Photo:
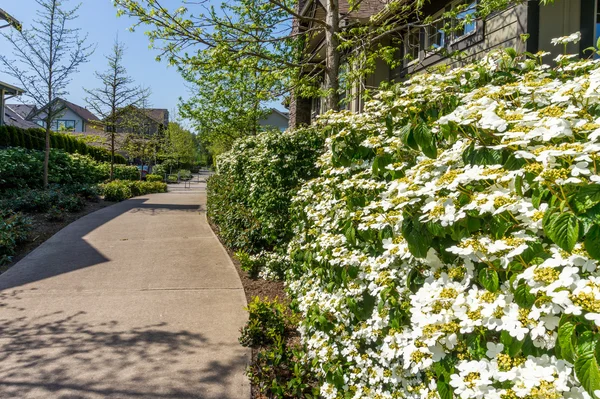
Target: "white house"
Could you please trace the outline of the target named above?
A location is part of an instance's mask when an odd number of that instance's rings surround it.
[[[75,133],[84,133],[97,131],[100,120],[95,115],[85,108],[60,98],[57,98],[50,104],[38,109],[35,105],[21,104],[8,104],[6,105],[26,120],[34,123],[41,127],[45,127],[45,121],[46,111],[49,106],[61,110],[59,115],[53,122],[51,128],[55,131],[67,131]]]
[[[265,128],[275,128],[281,130],[279,131],[284,131],[288,128],[289,124],[289,113],[280,111],[274,108],[272,108],[270,112],[263,118],[258,121],[259,125]]]

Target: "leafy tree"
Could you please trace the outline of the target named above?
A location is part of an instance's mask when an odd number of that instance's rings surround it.
[[[2,35],[13,45],[14,60],[0,54],[0,62],[4,67],[5,72],[17,79],[26,91],[26,95],[35,103],[37,107],[43,109],[43,120],[46,131],[43,176],[44,187],[48,187],[48,170],[51,140],[50,135],[52,123],[64,112],[64,106],[53,100],[68,94],[67,88],[71,80],[73,74],[77,72],[80,65],[88,61],[94,50],[93,46],[86,44],[88,36],[80,37],[80,30],[67,27],[77,18],[78,5],[71,9],[67,9],[64,5],[69,0],[35,0],[39,7],[37,11],[37,18],[31,28]]]
[[[111,155],[110,180],[114,178],[115,153],[118,144],[116,138],[118,131],[128,122],[129,110],[134,109],[145,103],[150,95],[149,89],[133,85],[134,81],[128,74],[123,62],[125,46],[116,38],[112,52],[106,56],[108,67],[105,72],[96,72],[96,76],[100,83],[100,87],[93,89],[84,89],[88,95],[85,100],[88,105],[101,119],[105,130],[109,135],[109,148]]]
[[[340,87],[340,66],[343,57],[349,66],[345,85],[350,86],[361,82],[365,75],[372,72],[377,58],[392,63],[396,62],[397,50],[404,40],[403,32],[412,27],[426,27],[434,22],[432,18],[425,18],[420,11],[429,0],[395,0],[385,3],[385,12],[359,24],[348,24],[354,12],[360,8],[362,0],[344,2],[349,10],[340,14],[340,0],[327,0],[323,2],[325,18],[316,18],[298,13],[298,0],[243,0],[233,3],[225,2],[216,7],[203,0],[173,9],[166,7],[158,0],[113,0],[119,12],[136,18],[140,21],[134,26],[147,25],[152,29],[148,32],[152,45],[161,50],[160,60],[165,55],[171,64],[192,72],[206,66],[222,66],[225,70],[233,66],[255,70],[261,75],[275,77],[284,82],[287,89],[302,97],[325,96],[327,109],[339,110],[341,92],[348,87]],[[479,0],[475,11],[464,18],[457,18],[458,14],[465,11],[470,5],[464,4],[442,15],[439,20],[454,21],[443,27],[445,31],[460,30],[466,24],[524,0]],[[323,61],[305,48],[312,38],[323,36]],[[543,5],[554,0],[539,0]],[[383,44],[392,37],[389,45]],[[322,78],[324,87],[319,87]]]
[[[172,160],[176,162],[178,166],[184,165],[191,166],[197,160],[198,150],[198,146],[194,135],[188,130],[181,126],[180,122],[170,122],[168,128],[165,133],[165,142],[163,146],[163,158],[167,160]]]
[[[261,76],[251,69],[231,66],[233,67],[205,69],[195,74],[187,73],[183,74],[192,84],[191,90],[192,96],[185,101],[181,100],[179,106],[180,114],[191,121],[203,145],[214,154],[218,154],[229,149],[234,141],[241,137],[256,134],[259,129],[259,120],[268,113],[264,103],[272,97],[264,88]]]

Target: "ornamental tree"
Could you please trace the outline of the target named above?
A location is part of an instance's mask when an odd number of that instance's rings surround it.
[[[63,113],[65,109],[61,102],[55,100],[68,94],[67,88],[72,79],[72,75],[77,72],[80,65],[88,61],[94,50],[94,46],[86,44],[87,36],[80,37],[80,29],[68,28],[72,21],[76,19],[79,5],[71,9],[64,7],[68,0],[35,0],[39,8],[36,12],[38,17],[31,28],[2,34],[12,45],[14,58],[10,58],[5,55],[0,55],[0,62],[3,66],[5,72],[19,81],[21,86],[26,90],[25,95],[33,101],[38,108],[43,110],[43,121],[46,131],[43,176],[44,187],[48,186],[48,173],[50,149],[50,134],[53,122]]]

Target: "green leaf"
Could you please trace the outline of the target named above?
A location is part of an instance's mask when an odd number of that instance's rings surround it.
[[[525,160],[521,158],[517,158],[514,154],[515,153],[511,153],[506,160],[503,166],[504,169],[512,171],[521,169],[526,163],[526,161]]]
[[[413,132],[414,138],[424,155],[430,158],[435,159],[437,156],[437,149],[435,139],[429,127],[425,123],[421,123],[415,127]]]
[[[588,185],[581,187],[577,193],[573,196],[571,202],[573,206],[578,213],[584,212],[589,209],[600,203],[600,185],[592,184],[594,185]]]
[[[452,387],[447,383],[443,381],[438,380],[437,383],[437,390],[439,395],[441,399],[453,399],[454,397],[454,392]]]
[[[586,250],[592,258],[597,259],[595,260],[600,260],[600,226],[594,223],[587,233],[585,237],[584,245]]]
[[[516,357],[519,353],[525,341],[520,341],[513,337],[504,329],[501,334],[500,341],[505,347],[505,351],[508,355],[512,357]]]
[[[412,268],[407,277],[407,284],[409,289],[412,293],[416,293],[423,285],[425,281],[425,278],[418,269],[414,268]]]
[[[426,255],[431,245],[432,237],[425,226],[419,222],[417,218],[407,219],[402,223],[402,233],[408,245],[408,248],[412,255],[418,258],[424,258]]]
[[[570,253],[575,245],[579,235],[579,222],[576,216],[571,212],[558,213],[556,212],[550,215],[546,221],[546,214],[544,217],[544,231],[547,237],[549,238],[562,249]]]
[[[499,280],[498,273],[494,270],[486,268],[479,272],[479,281],[483,287],[492,292],[496,292],[499,287]]]
[[[578,347],[578,356],[574,363],[575,373],[579,381],[584,388],[592,397],[596,397],[594,392],[600,389],[600,370],[595,352],[596,351],[597,341],[596,337],[592,340],[587,340],[581,344],[581,347]]]
[[[502,160],[503,158],[501,150],[497,150],[484,147],[475,149],[474,146],[469,146],[463,154],[463,161],[468,164],[473,165],[495,165],[502,164]]]
[[[503,238],[505,234],[513,225],[513,224],[506,212],[501,213],[503,214],[493,215],[489,221],[490,227],[490,233],[494,239],[499,239]]]
[[[524,283],[520,283],[515,290],[514,296],[515,298],[515,302],[520,306],[526,308],[531,308],[535,302],[536,296],[530,292],[530,289],[528,285]]]
[[[385,119],[386,126],[388,134],[391,135],[393,131],[393,120],[392,115],[387,115]]]
[[[558,343],[560,347],[561,353],[562,358],[572,363],[573,363],[575,356],[575,348],[573,344],[574,335],[576,324],[570,321],[568,321],[559,326],[558,333]]]

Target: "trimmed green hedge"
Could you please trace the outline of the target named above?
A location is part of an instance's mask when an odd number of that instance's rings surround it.
[[[30,150],[20,147],[11,147],[0,151],[0,190],[16,188],[25,189],[42,188],[44,151]],[[49,176],[49,184],[70,185],[96,184],[109,179],[110,169],[110,164],[95,161],[89,156],[77,154],[69,154],[61,150],[51,149],[50,153]],[[139,180],[139,171],[136,166],[115,165],[115,178],[121,179]]]
[[[45,130],[33,128],[29,129],[24,129],[11,126],[0,126],[0,147],[23,147],[28,149],[43,150],[45,145]],[[61,149],[69,153],[78,153],[82,155],[88,155],[95,160],[105,162],[109,162],[111,157],[108,149],[91,146],[71,135],[53,132],[51,134],[51,148],[57,149]],[[121,154],[115,154],[115,163],[120,164],[125,164],[126,160]]]
[[[220,235],[226,245],[235,250],[255,254],[262,251],[285,246],[292,235],[291,215],[289,209],[293,197],[302,183],[318,175],[317,160],[322,151],[327,133],[319,129],[307,128],[302,130],[284,132],[270,131],[238,140],[229,152],[220,155],[217,161],[217,172],[208,179],[208,199],[207,208],[209,217],[218,226]]]
[[[122,201],[132,197],[154,193],[163,193],[167,191],[167,184],[160,182],[130,181],[115,180],[100,186],[106,201]]]

